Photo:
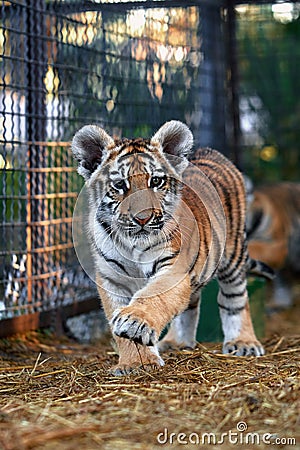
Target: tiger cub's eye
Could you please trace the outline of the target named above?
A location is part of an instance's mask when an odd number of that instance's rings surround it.
[[[163,186],[165,182],[165,177],[153,176],[150,181],[150,187],[153,188],[159,188]]]
[[[125,181],[123,180],[117,180],[111,184],[113,185],[113,186],[116,190],[121,191],[125,191],[127,190],[127,186]]]

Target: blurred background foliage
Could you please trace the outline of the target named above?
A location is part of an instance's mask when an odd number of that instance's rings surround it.
[[[242,139],[241,146],[246,171],[257,183],[282,180],[290,180],[299,181],[300,175],[300,30],[299,3],[284,3],[280,8],[270,5],[257,6],[253,5],[237,8],[238,28],[237,35],[240,84],[240,106]]]

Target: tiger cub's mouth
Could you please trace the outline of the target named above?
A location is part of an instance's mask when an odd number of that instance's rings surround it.
[[[140,237],[147,236],[151,234],[156,234],[161,231],[165,223],[164,219],[162,218],[154,218],[145,223],[137,222],[135,220],[131,220],[128,224],[128,222],[124,223],[122,220],[118,220],[118,226],[120,230],[122,230],[131,237]]]

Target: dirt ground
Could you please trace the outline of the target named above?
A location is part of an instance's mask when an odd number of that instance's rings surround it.
[[[118,449],[189,448],[222,449],[245,448],[257,449],[282,448],[300,448],[300,403],[299,386],[300,340],[299,323],[300,301],[290,310],[272,315],[267,321],[266,336],[263,340],[267,354],[262,357],[235,358],[220,354],[220,344],[199,344],[196,350],[165,355],[166,366],[150,373],[141,371],[137,376],[113,377],[106,372],[110,366],[116,363],[117,356],[109,344],[81,345],[64,338],[59,339],[47,332],[35,332],[0,341],[0,450],[28,450]]]

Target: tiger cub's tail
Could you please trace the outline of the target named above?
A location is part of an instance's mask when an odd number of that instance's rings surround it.
[[[273,269],[266,264],[260,261],[248,257],[246,265],[247,267],[247,271],[250,275],[251,274],[271,280],[275,277],[275,273],[274,273]]]

